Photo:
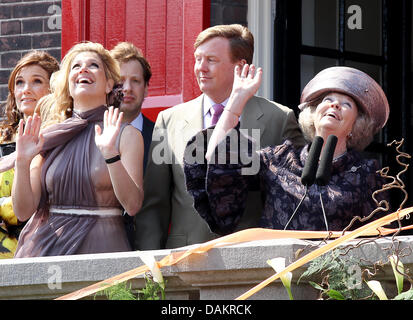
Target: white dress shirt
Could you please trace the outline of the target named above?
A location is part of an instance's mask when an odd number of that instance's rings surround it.
[[[213,113],[214,111],[213,110],[211,111],[213,105],[218,103],[215,102],[209,97],[205,94],[204,93],[203,112],[203,127],[204,129],[210,127],[212,122]],[[221,103],[224,107],[225,107],[228,102],[229,98],[228,98]]]
[[[143,117],[141,112],[130,124],[137,129],[142,132],[143,128]]]

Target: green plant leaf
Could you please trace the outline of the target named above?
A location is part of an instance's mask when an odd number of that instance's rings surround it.
[[[145,276],[145,280],[146,286],[140,290],[138,290],[138,300],[165,300],[165,290],[164,288],[166,284],[166,282],[165,281],[162,285],[158,283],[148,274],[146,275]]]
[[[337,260],[337,256],[339,255],[339,250],[337,249],[329,253],[323,255],[313,260],[309,265],[307,269],[300,277],[297,282],[298,285],[300,281],[303,278],[310,277],[321,273],[324,271],[333,269],[337,268],[339,264]]]
[[[398,291],[398,294],[401,294],[403,289],[403,285],[404,277],[402,273],[404,273],[404,267],[398,256],[393,255],[389,257],[389,258],[395,278]],[[396,264],[397,262],[397,266]]]
[[[312,281],[309,281],[309,284],[314,287],[314,288],[319,290],[321,291],[325,291],[325,289],[318,284]]]
[[[267,260],[267,263],[274,269],[276,273],[282,272],[285,267],[285,258],[281,257],[277,257],[279,258],[275,258]],[[280,276],[280,278],[283,284],[287,291],[290,300],[293,300],[291,289],[292,274],[293,273],[289,272],[288,273],[282,276]]]
[[[330,289],[331,290],[327,290],[326,293],[331,299],[338,300],[346,300],[346,299],[340,292],[336,290]]]
[[[165,285],[164,280],[157,261],[155,259],[153,255],[146,251],[140,251],[139,254],[140,259],[147,265],[151,272],[153,279],[153,281],[157,282],[164,289],[165,289]]]
[[[371,280],[366,282],[367,284],[374,293],[375,294],[377,295],[380,300],[388,300],[388,299],[382,287],[380,282],[376,280]]]
[[[393,299],[395,300],[413,300],[413,289],[411,289],[398,295]]]
[[[104,290],[104,294],[107,296],[108,300],[137,300],[137,299],[133,293],[130,284],[129,286],[125,283],[119,283]]]

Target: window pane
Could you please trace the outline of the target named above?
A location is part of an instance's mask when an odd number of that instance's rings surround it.
[[[248,0],[225,1],[219,0],[211,0],[211,11],[210,9],[211,17],[210,22],[212,26],[224,24],[230,24],[237,23],[246,26],[248,25],[247,20]]]
[[[345,50],[361,53],[377,55],[381,56],[382,50],[382,0],[353,0],[351,1],[346,1],[345,30]]]
[[[358,69],[366,73],[375,80],[378,84],[382,85],[382,68],[381,66],[363,63],[347,60],[344,65]]]
[[[413,41],[411,41],[411,80],[413,86]],[[413,110],[413,90],[411,90],[411,99],[412,105],[411,110]],[[411,112],[411,120],[410,124],[412,127],[413,130],[413,112]],[[413,22],[411,25],[411,34],[413,38]],[[411,20],[413,20],[413,6],[412,4]],[[409,170],[412,172],[413,174],[413,170]],[[412,176],[413,178],[413,175]]]
[[[374,79],[378,83],[382,86],[382,67],[377,65],[374,65],[363,63],[352,61],[346,61],[344,65],[358,69],[366,73]],[[365,151],[362,153],[363,157],[370,158],[374,158],[381,162],[382,161],[382,157],[381,153],[377,153],[373,151]],[[380,131],[375,135],[374,140],[375,143],[379,143],[383,141],[383,133],[384,132]]]
[[[337,36],[338,38],[338,0],[304,0],[302,3],[302,44],[304,45],[320,47],[324,48],[337,49],[338,45]]]
[[[338,65],[338,61],[334,59],[327,58],[314,56],[305,55],[301,55],[301,92],[305,86],[317,73],[326,68]]]

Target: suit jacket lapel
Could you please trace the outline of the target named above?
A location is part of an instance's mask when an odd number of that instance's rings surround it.
[[[188,139],[188,140],[194,135],[203,129],[203,108],[204,96],[203,94],[188,103],[188,108],[186,108],[185,112],[182,116],[182,122],[179,128],[184,133],[190,133]],[[240,128],[249,129],[260,129],[260,136],[261,138],[265,130],[265,125],[260,119],[265,116],[259,103],[259,101],[256,97],[252,97],[247,103],[242,114]]]
[[[142,114],[143,117],[142,134],[144,141],[144,161],[143,166],[144,172],[145,172],[148,156],[149,151],[152,140],[152,136],[154,125],[154,123],[148,119]]]
[[[190,101],[181,107],[174,120],[174,125],[170,127],[172,138],[169,142],[171,151],[180,167],[183,167],[183,157],[185,148],[188,141],[196,134],[203,129],[203,114],[202,109],[203,97],[202,95]],[[183,168],[181,168],[178,173],[183,176]]]
[[[152,134],[154,126],[154,123],[147,118],[142,114],[143,118],[142,133],[145,142],[145,146],[148,142],[150,145],[150,143],[152,139]]]
[[[181,116],[183,116],[182,127],[183,132],[192,132],[197,133],[203,129],[203,106],[204,96],[203,94],[188,103],[188,108],[186,108],[185,113]]]
[[[261,138],[265,130],[265,126],[263,122],[259,119],[265,116],[262,110],[258,100],[253,96],[247,103],[242,114],[241,119],[240,128],[245,129],[259,129]]]

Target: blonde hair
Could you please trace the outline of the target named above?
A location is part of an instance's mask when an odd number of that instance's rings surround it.
[[[366,115],[358,105],[358,115],[353,125],[350,138],[349,136],[346,143],[347,149],[354,149],[358,151],[362,151],[373,141],[375,130],[375,121]],[[299,115],[298,120],[299,125],[303,133],[305,139],[309,142],[313,141],[315,135],[314,116],[316,108],[322,101],[325,96],[330,93],[326,93],[321,96],[302,105],[302,110]]]
[[[68,81],[72,63],[75,57],[82,52],[92,52],[97,54],[102,61],[106,77],[107,80],[112,79],[116,83],[120,82],[119,67],[116,61],[111,56],[108,50],[103,47],[100,43],[88,42],[82,42],[73,46],[67,53],[62,60],[60,70],[54,74],[50,81],[51,92],[51,96],[46,96],[39,102],[37,110],[41,114],[43,122],[42,126],[44,127],[53,123],[60,122],[66,119],[72,115],[73,105],[73,100],[70,94]]]

